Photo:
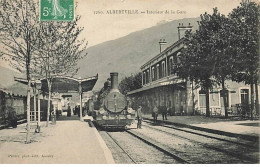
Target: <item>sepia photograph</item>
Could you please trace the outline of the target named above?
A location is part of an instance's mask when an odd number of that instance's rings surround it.
[[[137,164],[171,165],[182,164],[260,164],[259,142],[260,128],[259,111],[260,77],[259,72],[260,48],[260,1],[256,0],[104,0],[0,0],[0,164],[85,164],[89,165],[98,164],[128,165]]]

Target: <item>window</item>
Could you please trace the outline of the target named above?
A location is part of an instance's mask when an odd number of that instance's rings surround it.
[[[206,114],[206,92],[204,90],[200,90],[199,93],[199,107],[201,114]]]
[[[200,108],[206,108],[206,92],[202,90],[200,90],[199,93],[199,104]]]
[[[224,108],[224,93],[226,93],[226,102],[228,108],[229,105],[229,91],[228,90],[222,91],[224,90],[220,90],[220,103],[222,108]]]
[[[156,70],[156,79],[159,79],[160,77],[159,73],[160,75],[159,71],[160,72],[159,70],[161,69],[159,67],[161,66],[158,64],[157,63]]]
[[[169,75],[173,74],[172,73],[173,63],[173,56],[171,56],[169,60],[169,67],[168,65],[169,69]]]
[[[245,106],[249,105],[249,89],[242,89],[240,90],[240,94],[241,98],[240,96],[241,102],[241,103],[244,107]]]
[[[147,72],[146,77],[146,82],[149,83],[150,81],[150,77],[149,79],[150,75],[149,70],[147,70],[146,74]]]
[[[177,64],[177,56],[174,56],[173,60],[173,64]]]
[[[147,84],[146,83],[146,72],[143,72],[143,85]]]
[[[180,57],[182,53],[180,52],[178,52],[177,55],[176,59],[176,63],[180,63]]]
[[[162,73],[161,74],[162,78],[165,77],[166,72],[165,69],[165,61],[162,62],[162,67],[161,67],[162,69]]]
[[[156,80],[155,79],[155,69],[156,68],[152,67],[152,81]]]

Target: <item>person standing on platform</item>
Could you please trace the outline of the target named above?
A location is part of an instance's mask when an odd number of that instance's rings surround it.
[[[143,117],[142,112],[142,106],[139,106],[137,110],[137,120],[138,120],[137,124],[137,128],[140,128],[141,130],[142,119],[142,115]]]
[[[75,107],[75,113],[79,114],[78,115],[79,118],[80,116],[80,106],[78,105],[76,106]]]
[[[152,113],[154,119],[154,123],[158,122],[157,121],[158,113],[158,107],[157,109],[156,105],[154,105],[153,111],[153,115]]]
[[[163,120],[167,120],[167,109],[165,105],[164,104],[161,108]]]
[[[71,117],[71,109],[70,105],[68,105],[67,112],[67,116],[70,117]]]
[[[8,106],[9,111],[8,116],[9,122],[10,120],[10,124],[13,128],[17,128],[17,117],[16,113],[14,109],[10,107],[10,109]]]

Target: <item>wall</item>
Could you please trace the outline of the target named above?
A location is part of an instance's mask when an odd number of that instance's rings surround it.
[[[147,90],[147,91],[140,92],[130,95],[129,96],[129,97],[131,101],[131,106],[133,109],[137,109],[140,104],[143,108],[144,113],[151,114],[154,106],[155,104],[157,107],[166,105],[165,106],[170,109],[170,114],[173,115],[180,115],[184,113],[189,115],[192,114],[192,107],[190,106],[187,114],[186,111],[186,89],[183,88],[176,85],[169,85],[165,86],[162,86]],[[191,101],[189,104],[192,105]]]

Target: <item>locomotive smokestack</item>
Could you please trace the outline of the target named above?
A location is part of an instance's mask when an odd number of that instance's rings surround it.
[[[118,89],[118,73],[116,72],[112,72],[114,73],[110,73],[111,79],[111,83],[112,89]]]

